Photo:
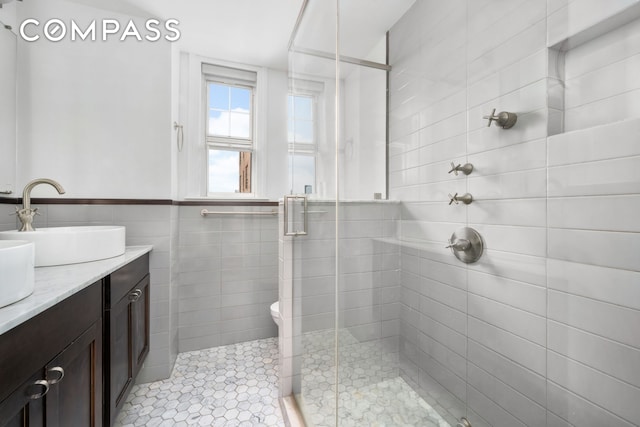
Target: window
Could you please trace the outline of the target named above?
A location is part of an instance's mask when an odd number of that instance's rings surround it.
[[[291,190],[292,194],[309,194],[315,192],[316,170],[316,157],[317,151],[315,109],[316,99],[315,95],[301,94],[289,94],[288,99],[288,132],[289,154],[289,171]]]
[[[206,106],[205,130],[207,155],[207,187],[209,195],[221,195],[221,193],[252,193],[254,156],[254,94],[256,83],[256,73],[254,72],[207,64],[203,64],[203,70]]]

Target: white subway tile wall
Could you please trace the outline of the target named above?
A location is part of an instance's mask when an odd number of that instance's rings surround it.
[[[177,231],[176,222],[176,207],[168,206],[128,205],[37,205],[40,215],[34,221],[34,227],[49,227],[95,225],[121,225],[126,227],[126,246],[145,245],[154,245],[150,256],[151,298],[150,329],[150,351],[138,378],[138,382],[149,382],[169,377],[177,354],[177,312],[172,307],[172,294],[177,286],[175,268],[172,272],[171,259],[175,256]],[[16,209],[11,205],[0,205],[12,212]]]
[[[278,300],[278,225],[276,216],[266,216],[233,214],[233,211],[272,211],[273,207],[217,207],[209,210],[230,212],[225,215],[210,215],[204,218],[199,213],[206,206],[181,206],[179,224],[179,287],[178,291],[179,317],[179,351],[183,352],[277,336],[277,328],[272,320],[269,308],[272,303]]]
[[[18,229],[18,219],[14,216],[15,212],[15,205],[11,204],[0,204],[0,231],[5,231],[14,230]]]
[[[638,0],[608,2],[565,0],[499,2],[457,0],[449,2],[420,1],[391,29],[390,36],[390,198],[402,202],[399,232],[401,277],[400,356],[401,375],[452,424],[463,415],[475,426],[570,426],[639,425],[640,372],[640,343],[635,332],[640,321],[640,238],[637,214],[640,210],[639,164],[640,110],[637,100],[640,19],[606,32],[607,19],[631,8],[637,13]],[[485,238],[486,252],[478,263],[464,266],[443,247],[454,229],[468,225],[478,230]],[[509,131],[487,126],[482,117],[494,109],[518,113],[518,124]],[[474,164],[474,172],[467,177],[448,174],[449,162]],[[475,198],[471,206],[448,205],[448,194],[468,192]],[[580,33],[583,44],[564,43],[562,53],[556,50],[562,40]]]

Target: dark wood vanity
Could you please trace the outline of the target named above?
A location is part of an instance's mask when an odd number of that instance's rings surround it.
[[[108,345],[104,352],[105,360],[109,361],[104,364],[105,396],[104,412],[105,425],[112,425],[119,411],[124,403],[149,351],[149,276],[148,255],[123,267],[104,279],[104,340]]]
[[[145,254],[0,336],[0,427],[22,426],[73,427],[112,425],[131,388],[149,350],[149,255]]]

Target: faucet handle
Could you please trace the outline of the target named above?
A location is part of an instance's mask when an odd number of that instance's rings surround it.
[[[11,215],[27,215],[36,216],[42,215],[38,212],[40,208],[30,208],[26,209],[24,208],[20,209],[20,208],[16,206],[15,208],[15,212],[13,213],[8,214]]]
[[[483,116],[483,119],[488,119],[488,123],[487,127],[490,127],[493,121],[497,121],[499,120],[499,116],[495,116],[496,109],[494,108],[491,114],[487,116]]]
[[[459,196],[457,192],[453,196],[450,194],[448,195],[450,199],[449,205],[453,204],[451,203],[459,204],[459,202],[462,202],[467,205],[472,203],[473,202],[473,198],[471,194],[467,193],[466,193],[461,196]]]
[[[494,108],[491,114],[487,116],[483,116],[484,119],[488,119],[488,123],[487,127],[490,127],[494,120],[498,125],[504,129],[509,129],[514,126],[517,121],[517,114],[509,112],[504,112],[506,111],[500,112],[496,117],[495,113],[496,109]]]
[[[463,172],[465,175],[469,175],[473,170],[473,165],[469,163],[462,165],[461,164],[455,165],[454,162],[451,162],[451,170],[447,173],[451,173],[453,172],[457,177],[459,171]]]
[[[454,241],[450,240],[448,241],[449,245],[445,247],[448,248],[452,248],[457,251],[465,251],[469,249],[471,245],[470,241],[466,239],[455,239]]]

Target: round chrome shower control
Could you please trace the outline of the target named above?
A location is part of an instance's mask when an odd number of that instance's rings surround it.
[[[465,263],[473,263],[479,260],[483,253],[484,246],[483,239],[477,231],[468,227],[463,227],[454,232],[449,241],[449,245],[445,248],[450,248],[456,257],[461,261]]]

